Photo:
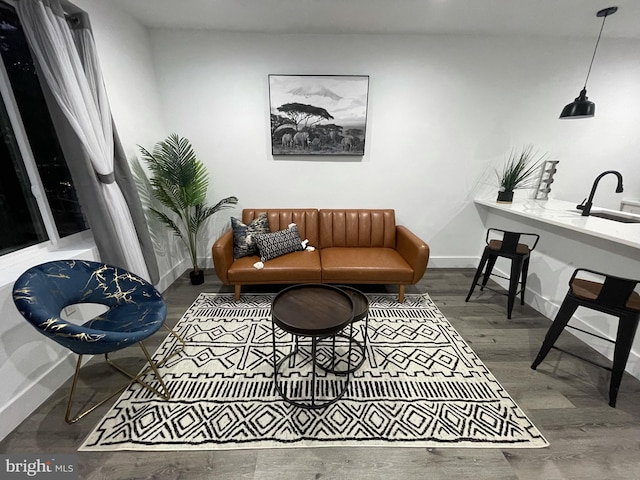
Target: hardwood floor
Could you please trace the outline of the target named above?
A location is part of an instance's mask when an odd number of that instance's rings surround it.
[[[550,322],[530,307],[515,305],[511,321],[506,319],[506,297],[489,291],[481,292],[477,289],[469,303],[464,301],[473,276],[471,269],[428,269],[420,284],[407,288],[407,294],[428,292],[443,313],[550,442],[550,447],[542,449],[385,448],[310,448],[185,452],[77,452],[80,479],[296,479],[449,479],[466,478],[500,480],[505,479],[534,480],[640,479],[640,380],[624,375],[616,409],[608,406],[609,372],[553,349],[537,371],[529,369]],[[73,453],[113,402],[97,410],[75,425],[67,425],[63,418],[69,386],[68,382],[0,444],[0,453]],[[164,293],[168,306],[168,323],[173,326],[201,291],[232,293],[234,289],[221,285],[212,270],[207,271],[205,285],[191,286],[186,273]],[[103,364],[102,358],[95,358],[84,368],[77,398],[87,401],[117,385],[122,379]],[[600,362],[607,360],[565,331],[558,343]],[[143,364],[135,348],[121,352],[122,361],[133,369]],[[278,291],[281,287],[246,287],[247,292]],[[361,286],[365,292],[385,291],[385,286]],[[149,346],[154,349],[167,332],[160,331]]]

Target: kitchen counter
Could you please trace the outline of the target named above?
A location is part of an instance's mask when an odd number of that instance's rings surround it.
[[[551,199],[545,200],[537,200],[531,199],[516,201],[510,204],[497,203],[494,199],[476,199],[475,203],[492,209],[535,220],[558,227],[578,232],[640,249],[640,223],[625,223],[589,216],[585,217],[581,216],[581,212],[576,209],[577,202],[569,202]],[[616,211],[593,207],[592,211],[611,212],[621,213]]]
[[[485,229],[492,227],[515,231],[537,231],[541,236],[540,241],[531,258],[525,299],[526,303],[550,319],[554,318],[566,294],[570,277],[577,268],[586,268],[627,278],[638,278],[640,270],[640,223],[625,223],[589,216],[583,218],[576,208],[577,203],[555,200],[516,199],[513,204],[498,204],[494,198],[476,198],[475,204],[480,211]],[[615,339],[618,321],[613,317],[598,314],[586,309],[578,309],[571,321],[574,326],[610,339]],[[608,358],[613,359],[613,344],[596,339],[579,331],[570,332]],[[637,335],[625,370],[640,379],[640,335]],[[508,261],[498,268],[503,276],[508,276]],[[506,281],[496,276],[496,280],[504,289],[508,286]],[[594,207],[592,211],[622,212]]]

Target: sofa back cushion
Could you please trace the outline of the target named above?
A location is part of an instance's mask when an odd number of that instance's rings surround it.
[[[297,225],[299,234],[302,240],[308,239],[310,246],[317,247],[319,239],[318,232],[318,209],[244,209],[242,213],[242,221],[247,224],[262,213],[266,213],[268,219],[270,231],[273,232],[286,229],[290,223],[294,223]]]
[[[394,210],[390,209],[373,210],[369,209],[323,209],[319,211],[320,227],[320,248],[341,247],[378,247],[395,248],[396,228]]]

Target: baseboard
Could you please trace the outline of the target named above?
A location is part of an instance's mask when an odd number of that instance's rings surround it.
[[[13,397],[11,402],[3,406],[0,410],[0,440],[4,438],[16,428],[20,425],[20,423],[30,415],[73,375],[77,357],[72,353],[68,351],[45,372],[40,377],[35,379],[24,389]]]
[[[187,270],[192,270],[192,265],[188,259],[183,259],[180,263],[174,265],[162,275],[156,287],[157,291],[163,292],[178,278]],[[211,256],[199,257],[198,262],[199,268],[213,268],[213,262]]]
[[[477,268],[479,257],[475,256],[461,257],[430,256],[427,268]]]
[[[184,260],[178,264],[173,266],[161,276],[156,288],[158,291],[163,292],[178,278],[186,271],[188,267],[187,260]]]

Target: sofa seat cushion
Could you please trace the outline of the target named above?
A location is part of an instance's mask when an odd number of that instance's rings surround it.
[[[322,281],[329,283],[343,282],[356,283],[411,283],[413,278],[413,270],[410,266],[395,249],[370,247],[366,248],[342,247],[333,247],[329,248],[322,248],[320,252],[322,265]]]
[[[228,271],[229,282],[233,284],[257,284],[280,283],[298,283],[321,282],[321,268],[319,250],[309,251],[304,250],[290,253],[272,259],[264,263],[263,269],[256,269],[253,265],[260,261],[260,257],[256,256],[243,257],[234,261]]]

